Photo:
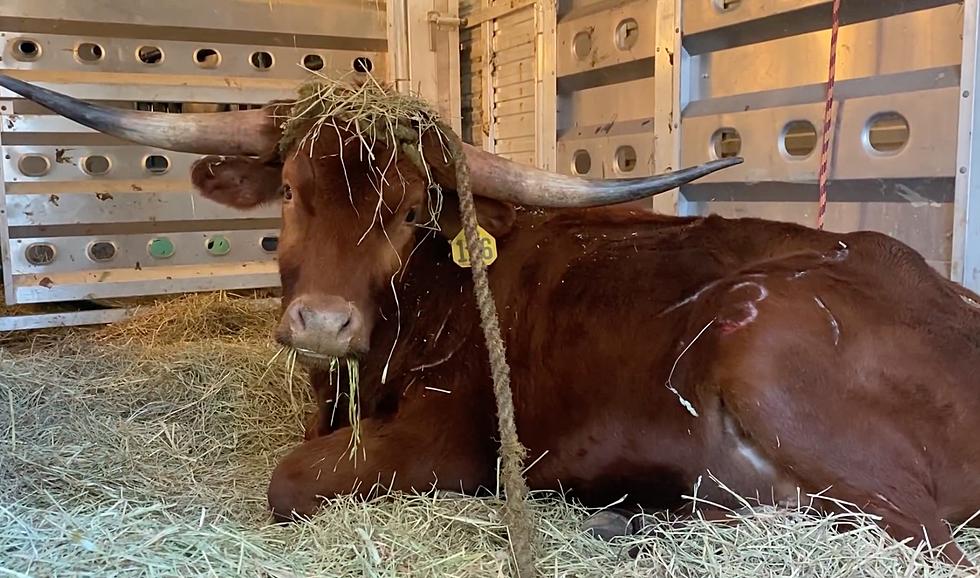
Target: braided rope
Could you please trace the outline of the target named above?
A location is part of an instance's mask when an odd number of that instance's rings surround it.
[[[819,205],[817,219],[817,229],[824,229],[824,220],[827,204],[827,189],[829,153],[833,120],[832,114],[836,69],[837,46],[839,27],[839,15],[841,0],[834,0],[832,14],[832,25],[828,79],[826,87],[822,145],[820,156],[819,183]]]
[[[479,306],[483,330],[489,355],[497,408],[500,439],[501,474],[506,497],[502,515],[510,535],[518,576],[530,577],[535,575],[533,536],[534,522],[525,500],[529,492],[523,473],[526,450],[519,440],[516,429],[515,412],[510,384],[510,374],[499,326],[497,311],[490,287],[482,254],[482,245],[477,229],[476,209],[470,186],[470,177],[461,140],[449,127],[441,126],[442,131],[447,135],[450,152],[455,160],[457,193],[459,197],[462,223],[469,254],[476,298]]]

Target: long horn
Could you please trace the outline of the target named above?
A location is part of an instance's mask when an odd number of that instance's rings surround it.
[[[470,171],[471,185],[474,194],[523,205],[542,207],[596,207],[640,200],[671,190],[717,171],[742,163],[743,159],[739,157],[724,158],[664,174],[641,178],[592,180],[549,172],[517,163],[469,145],[463,145]],[[454,174],[450,180],[455,183]],[[441,172],[444,177],[450,176]]]
[[[132,142],[173,151],[201,154],[261,156],[275,150],[280,134],[270,112],[264,109],[210,113],[177,114],[135,111],[95,105],[7,76],[0,75],[0,85],[65,117],[97,131]]]

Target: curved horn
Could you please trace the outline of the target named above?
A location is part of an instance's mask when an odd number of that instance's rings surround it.
[[[517,163],[469,145],[463,144],[471,176],[471,185],[474,194],[522,205],[544,207],[594,207],[636,201],[669,191],[716,171],[742,163],[743,159],[739,157],[723,158],[669,173],[642,178],[593,180],[549,172]]]
[[[264,109],[213,113],[199,113],[177,114],[135,111],[95,105],[7,76],[0,75],[0,85],[65,117],[97,131],[129,141],[173,151],[201,154],[260,156],[274,151],[280,136],[280,132],[269,111]]]

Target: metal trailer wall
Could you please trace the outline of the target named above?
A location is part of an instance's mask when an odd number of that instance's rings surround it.
[[[555,99],[556,68],[555,63],[556,5],[554,1],[536,2],[532,0],[460,0],[460,15],[465,24],[460,32],[460,69],[462,88],[462,136],[469,142],[514,161],[553,170],[555,166],[555,138],[557,117]]]
[[[275,252],[279,219],[279,205],[242,212],[212,203],[193,193],[188,169],[197,156],[132,145],[94,132],[3,91],[0,95],[0,199],[0,240],[6,303],[16,304],[278,286]],[[387,26],[384,4],[371,0],[277,0],[263,3],[249,0],[70,2],[66,0],[8,0],[0,4],[0,67],[4,73],[82,98],[126,108],[179,112],[229,109],[295,95],[295,87],[313,71],[333,75],[369,68],[376,77],[386,76]]]
[[[838,49],[833,138],[830,162],[826,226],[830,231],[877,230],[906,242],[922,253],[931,265],[947,276],[951,271],[963,17],[963,6],[957,2],[898,0],[887,2],[843,1]],[[682,164],[696,163],[727,154],[742,154],[746,163],[683,188],[677,211],[683,214],[717,214],[730,217],[756,216],[815,225],[817,208],[820,128],[823,124],[824,88],[828,73],[831,1],[801,0],[760,3],[743,0],[708,0],[701,2],[684,2],[680,142]]]
[[[742,154],[745,163],[653,200],[654,210],[689,215],[753,216],[816,225],[819,152],[829,54],[832,0],[540,0],[520,4],[545,16],[550,8],[557,26],[554,38],[547,37],[548,20],[538,20],[536,98],[508,101],[500,86],[500,27],[465,25],[463,56],[464,127],[470,127],[473,142],[511,155],[510,142],[521,142],[522,160],[546,167],[548,163],[527,154],[533,141],[538,151],[555,141],[554,166],[559,172],[606,178],[643,176],[701,162],[723,155]],[[934,268],[976,289],[980,284],[980,217],[969,219],[979,210],[980,187],[968,161],[978,150],[972,144],[973,100],[976,0],[963,3],[947,0],[846,0],[842,3],[826,228],[837,231],[878,230],[904,241],[920,251]],[[464,0],[477,19],[501,4]],[[538,118],[532,135],[529,122],[508,122],[505,115],[531,112]],[[549,95],[547,64],[549,58],[557,77]],[[556,110],[553,132],[539,119]],[[961,75],[962,53],[971,57]],[[524,53],[525,67],[534,65]]]

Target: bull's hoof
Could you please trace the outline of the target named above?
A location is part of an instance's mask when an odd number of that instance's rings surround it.
[[[599,539],[606,541],[610,541],[615,538],[631,535],[637,533],[637,519],[623,512],[614,510],[603,510],[589,517],[584,523],[583,531],[587,534]]]
[[[309,492],[292,478],[284,474],[277,468],[273,475],[267,490],[268,507],[277,523],[288,523],[311,517],[319,508],[319,501],[309,496]]]

